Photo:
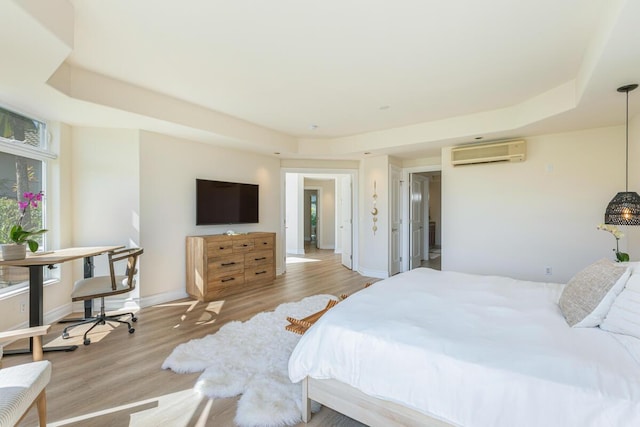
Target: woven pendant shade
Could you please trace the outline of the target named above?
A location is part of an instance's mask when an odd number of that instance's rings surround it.
[[[622,225],[640,225],[640,195],[635,192],[618,192],[608,205],[605,212],[605,224]]]
[[[630,84],[618,88],[617,92],[626,93],[626,165],[625,175],[626,177],[625,186],[625,192],[618,192],[614,198],[609,203],[605,212],[605,224],[620,225],[640,225],[640,196],[635,192],[629,192],[628,188],[629,162],[629,92],[637,88],[639,84]]]

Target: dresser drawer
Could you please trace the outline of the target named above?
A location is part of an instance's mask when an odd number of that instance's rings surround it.
[[[240,291],[245,282],[244,272],[243,272],[219,278],[213,280],[209,280],[206,295],[205,293],[205,298],[209,300],[238,291]]]
[[[261,281],[268,281],[273,280],[274,276],[274,269],[273,265],[263,265],[245,269],[245,280],[248,284],[250,282]]]
[[[265,250],[261,251],[255,251],[245,254],[245,267],[248,268],[267,264],[271,264],[273,261],[273,251],[269,250]]]
[[[207,242],[207,255],[209,258],[213,258],[221,256],[232,255],[233,253],[233,242],[230,240],[219,240],[217,241],[211,241]]]
[[[242,272],[244,271],[244,255],[240,254],[236,255],[232,255],[218,258],[214,260],[210,260],[208,266],[208,273],[209,281],[215,279]]]
[[[269,249],[273,249],[274,247],[274,240],[275,240],[273,236],[264,236],[266,237],[256,238],[254,240],[255,249],[258,250]]]
[[[233,241],[233,252],[236,253],[243,253],[251,251],[254,249],[254,240],[252,239],[239,239]]]

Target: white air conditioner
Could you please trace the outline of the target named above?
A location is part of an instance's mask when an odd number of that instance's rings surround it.
[[[461,165],[485,163],[498,162],[513,162],[524,161],[526,157],[526,140],[509,141],[480,144],[476,144],[453,147],[451,151],[451,161],[454,166]]]

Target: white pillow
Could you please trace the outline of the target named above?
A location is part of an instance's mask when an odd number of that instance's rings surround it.
[[[605,258],[590,265],[575,275],[564,288],[559,300],[559,306],[569,326],[574,327],[596,327],[603,321],[615,299],[624,287],[630,275],[630,268],[610,261]]]
[[[634,274],[639,274],[640,272],[640,262],[636,261],[631,261],[629,262],[621,262],[617,264],[619,265],[626,266],[630,268],[632,276]]]
[[[600,328],[608,331],[633,336],[640,339],[640,273],[636,273],[631,275],[624,289],[615,300],[604,320],[601,324]]]

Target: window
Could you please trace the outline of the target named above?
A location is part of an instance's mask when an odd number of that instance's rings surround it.
[[[42,190],[45,194],[46,160],[52,156],[46,151],[46,125],[42,122],[0,107],[0,243],[9,243],[9,232],[11,228],[19,219],[18,201],[25,192],[37,193]],[[18,286],[26,286],[28,278],[28,269],[22,268],[0,266],[0,294],[6,292],[8,288],[14,289]],[[28,228],[45,228],[46,220],[46,198],[37,209],[29,209],[29,217],[23,218],[23,227]],[[46,249],[46,233],[37,239],[42,247]]]

